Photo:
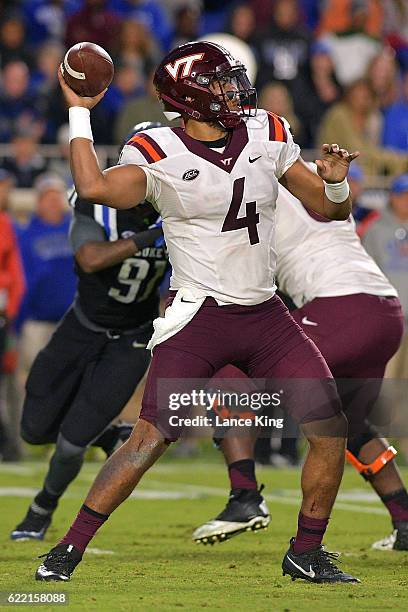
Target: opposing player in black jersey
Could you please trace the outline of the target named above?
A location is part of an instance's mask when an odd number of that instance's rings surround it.
[[[46,347],[38,354],[28,377],[21,429],[22,437],[31,444],[57,443],[41,490],[34,499],[24,519],[11,534],[12,540],[43,539],[60,498],[80,470],[87,447],[93,443],[103,447],[109,455],[117,443],[122,430],[110,424],[129,400],[148,367],[150,354],[145,347],[152,333],[152,320],[158,316],[159,298],[158,288],[166,272],[167,258],[157,214],[149,203],[145,203],[132,209],[119,211],[81,201],[74,190],[69,200],[74,210],[70,236],[78,279],[78,290],[75,300]],[[136,133],[160,125],[143,123],[135,127],[129,137]]]

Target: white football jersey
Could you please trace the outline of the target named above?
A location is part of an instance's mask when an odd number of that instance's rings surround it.
[[[274,244],[276,198],[278,193],[278,180],[299,157],[300,149],[294,142],[286,120],[260,109],[256,117],[250,118],[232,133],[229,143],[222,152],[214,150],[187,135],[181,128],[156,128],[135,135],[123,148],[120,164],[137,164],[145,171],[147,178],[147,198],[156,208],[163,218],[163,229],[173,271],[171,282],[171,289],[189,288],[196,297],[213,296],[219,304],[235,303],[245,305],[258,304],[272,297],[276,289],[274,282],[276,259]]]
[[[318,297],[342,296],[360,293],[382,296],[397,296],[397,292],[371,257],[365,251],[355,230],[355,222],[352,216],[346,221],[331,221],[317,215],[303,206],[299,200],[283,187],[279,186],[277,205],[276,250],[278,255],[277,266],[277,276],[279,287],[292,298],[298,308]]]

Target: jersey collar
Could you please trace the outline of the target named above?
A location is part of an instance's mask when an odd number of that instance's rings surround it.
[[[226,172],[231,173],[240,154],[248,142],[248,135],[245,123],[242,123],[239,127],[234,129],[230,139],[223,153],[218,152],[208,147],[204,144],[186,134],[183,128],[177,127],[171,129],[180,139],[189,151],[215,165]]]

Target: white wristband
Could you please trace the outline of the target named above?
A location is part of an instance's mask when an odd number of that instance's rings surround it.
[[[324,184],[325,193],[327,197],[331,202],[336,203],[341,203],[345,201],[349,197],[350,191],[348,182],[346,177],[344,180],[338,183],[327,183],[323,180]]]
[[[69,108],[69,143],[75,138],[85,138],[91,140],[93,143],[93,138],[90,120],[90,110],[84,107],[74,106]]]

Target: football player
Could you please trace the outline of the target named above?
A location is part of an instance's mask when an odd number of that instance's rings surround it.
[[[372,545],[378,549],[408,550],[408,494],[394,461],[397,452],[376,430],[369,421],[370,412],[378,396],[386,365],[399,346],[403,331],[403,316],[397,292],[362,246],[355,230],[355,223],[351,215],[347,220],[329,222],[304,206],[280,185],[278,199],[276,240],[277,258],[277,277],[280,289],[292,298],[298,308],[290,313],[320,350],[337,381],[349,425],[347,458],[371,485],[389,511],[393,526],[392,535]],[[193,533],[193,540],[207,544],[224,540],[250,529],[254,530],[266,527],[270,520],[269,513],[256,483],[251,436],[242,434],[238,437],[229,435],[218,441],[227,461],[232,489],[227,506],[216,518],[201,526]],[[244,374],[230,366],[222,372],[223,379],[243,378]],[[246,479],[239,478],[236,473],[237,466],[246,471]]]
[[[331,374],[319,351],[295,323],[274,291],[275,254],[273,249],[276,199],[279,181],[316,212],[330,219],[348,219],[352,205],[346,178],[350,161],[358,156],[335,145],[324,145],[316,175],[304,164],[285,120],[256,108],[256,92],[249,83],[244,66],[219,45],[207,42],[193,42],[180,46],[168,54],[156,69],[154,82],[168,118],[182,116],[184,128],[164,128],[135,135],[124,148],[119,165],[101,173],[94,151],[89,111],[104,95],[86,99],[75,94],[58,74],[70,114],[70,153],[74,182],[80,196],[95,202],[102,201],[114,208],[125,209],[147,198],[162,216],[164,233],[173,271],[171,280],[172,302],[162,319],[158,319],[149,346],[154,351],[139,418],[129,440],[106,461],[68,533],[48,554],[36,573],[37,580],[69,580],[92,537],[115,509],[128,497],[143,475],[180,434],[183,410],[179,410],[179,423],[170,418],[169,399],[177,389],[195,391],[192,379],[206,380],[222,367],[238,360],[249,377],[269,380],[274,377],[306,380],[310,393],[292,382],[286,407],[301,426],[310,446],[302,477],[303,498],[296,541],[289,547],[294,560],[307,553],[310,566],[309,579],[314,582],[357,582],[356,578],[336,568],[330,555],[320,546],[343,473],[347,424]],[[310,542],[310,530],[317,536]]]
[[[76,299],[47,345],[38,355],[32,366],[27,382],[20,435],[30,444],[56,443],[42,489],[34,498],[25,517],[11,533],[12,540],[43,539],[60,498],[80,471],[86,450],[91,444],[101,446],[109,455],[127,432],[127,426],[109,426],[125,406],[148,368],[149,356],[146,346],[152,332],[152,320],[158,316],[159,302],[159,286],[164,277],[168,263],[166,249],[162,243],[162,233],[157,214],[149,203],[143,203],[136,207],[117,211],[99,204],[93,204],[81,199],[74,190],[69,199],[74,212],[70,230],[70,240],[75,259],[78,288]],[[145,123],[134,128],[129,136],[159,125]]]

